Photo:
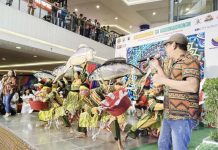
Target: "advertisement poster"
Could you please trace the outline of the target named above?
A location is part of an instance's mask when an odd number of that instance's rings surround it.
[[[169,24],[152,29],[128,35],[117,39],[115,57],[122,57],[126,58],[128,63],[132,64],[138,67],[141,67],[138,61],[142,59],[148,58],[155,55],[156,53],[160,53],[164,58],[165,50],[162,43],[172,35],[176,33],[182,33],[186,35],[189,41],[188,47],[188,51],[193,55],[199,59],[201,67],[201,78],[206,77],[218,77],[218,59],[216,58],[218,55],[218,32],[213,32],[218,30],[218,11],[217,11],[199,16],[185,20]]]

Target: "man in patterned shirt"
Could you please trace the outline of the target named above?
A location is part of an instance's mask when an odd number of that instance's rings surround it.
[[[172,146],[174,150],[187,150],[191,135],[193,129],[199,116],[198,94],[200,79],[200,68],[198,60],[190,54],[187,50],[188,41],[185,35],[177,33],[171,36],[168,40],[163,43],[165,47],[167,56],[169,61],[164,61],[162,68],[157,60],[155,58],[152,62],[152,66],[158,71],[153,77],[154,82],[165,85],[164,100],[164,119],[163,119],[161,131],[158,143],[159,150],[172,150]]]

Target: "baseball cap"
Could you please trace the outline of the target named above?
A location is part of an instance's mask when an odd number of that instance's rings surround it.
[[[164,43],[164,45],[168,43],[173,42],[184,45],[187,45],[188,44],[188,40],[186,36],[184,34],[179,33],[172,35],[168,40],[164,41],[163,45]]]

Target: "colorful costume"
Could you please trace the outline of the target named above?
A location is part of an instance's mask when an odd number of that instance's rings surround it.
[[[64,110],[62,106],[63,102],[63,100],[59,95],[56,90],[57,89],[53,89],[53,91],[49,93],[45,100],[43,101],[48,102],[49,102],[49,110],[44,111],[40,111],[39,114],[39,120],[44,121],[50,121],[56,119],[58,119],[60,117],[65,115],[65,114]]]
[[[80,98],[84,105],[83,106],[83,111],[80,115],[79,122],[79,127],[86,128],[88,127],[93,128],[97,128],[98,126],[98,122],[100,117],[99,112],[97,107],[101,101],[101,99],[97,93],[97,92],[101,91],[101,88],[94,89],[90,91],[88,87],[84,86],[81,86],[80,89]],[[90,94],[91,92],[91,96]]]
[[[64,101],[63,105],[64,109],[74,114],[81,109],[82,105],[82,101],[80,100],[79,93],[79,88],[82,83],[80,79],[76,80],[74,80],[71,86],[71,90],[68,94],[66,100],[67,101]]]
[[[132,125],[128,133],[127,132],[127,136],[131,136],[130,137],[135,139],[136,138],[138,133],[138,129],[145,129],[148,131],[155,131],[156,129],[156,133],[159,134],[160,132],[161,124],[163,116],[163,103],[155,98],[159,97],[158,96],[162,94],[162,91],[160,91],[157,89],[161,87],[158,86],[154,89],[149,90],[148,96],[146,97],[149,97],[149,101],[150,105],[148,110],[146,112],[136,124]],[[130,127],[129,125],[128,128]],[[128,130],[127,128],[126,130]]]

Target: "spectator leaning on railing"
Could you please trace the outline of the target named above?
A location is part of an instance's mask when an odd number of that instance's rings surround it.
[[[100,24],[101,23],[97,22],[96,30],[95,41],[99,41],[100,29]]]
[[[84,28],[85,24],[85,23],[87,19],[86,17],[82,17],[84,18],[80,18],[80,24],[79,29],[80,27],[80,35],[83,35],[84,37],[84,32],[85,26]]]
[[[34,12],[36,8],[36,5],[35,0],[28,0],[28,14],[30,14],[34,16]]]
[[[55,2],[52,4],[51,17],[52,15],[52,23],[56,25],[57,25],[57,22],[58,18],[56,17],[58,17],[57,13],[59,8],[59,3]]]
[[[43,16],[43,20],[47,21],[71,31],[79,34],[88,38],[90,38],[101,43],[109,46],[114,47],[116,42],[116,38],[123,36],[115,32],[111,32],[109,28],[111,28],[109,26],[105,27],[105,26],[101,27],[101,26],[97,19],[96,19],[92,22],[91,18],[87,20],[87,16],[86,18],[82,13],[78,17],[75,11],[71,14],[69,13],[67,9],[67,0],[48,0],[48,4],[50,1],[51,5],[51,10],[47,15]],[[28,2],[28,14],[34,15],[34,12],[36,8],[36,4],[35,0],[27,0]],[[13,0],[6,0],[6,5],[11,6],[13,2]],[[62,6],[61,8],[59,7]]]
[[[87,19],[89,20],[85,21],[85,31],[84,36],[89,38],[90,36],[90,29],[91,23],[91,19]]]
[[[116,38],[120,36],[118,33],[112,32],[111,33],[110,28],[109,26],[105,27],[106,26],[101,27],[101,26],[97,19],[96,19],[92,22],[91,18],[87,20],[87,16],[86,18],[83,14],[80,14],[78,17],[75,11],[71,14],[68,12],[66,4],[64,7],[60,8],[59,9],[60,4],[57,2],[60,2],[62,6],[63,5],[63,1],[59,0],[53,0],[52,8],[51,13],[49,13],[43,17],[43,19],[56,25],[58,24],[61,27],[66,28],[66,29],[79,34],[86,37],[102,43],[103,44],[113,47],[115,46]],[[30,1],[32,0],[28,0]]]
[[[78,20],[76,12],[73,12],[73,13],[71,17],[71,31],[78,33],[78,29],[77,31],[78,27]]]
[[[44,20],[48,22],[51,22],[52,19],[50,11],[48,14],[43,17],[43,21]]]
[[[68,13],[67,6],[62,7],[58,12],[59,20],[59,26],[65,28],[66,28],[66,25],[65,18]]]
[[[66,25],[66,29],[71,30],[71,16],[69,12],[68,12],[65,18]]]
[[[6,0],[6,5],[11,6],[13,2],[13,0]]]

